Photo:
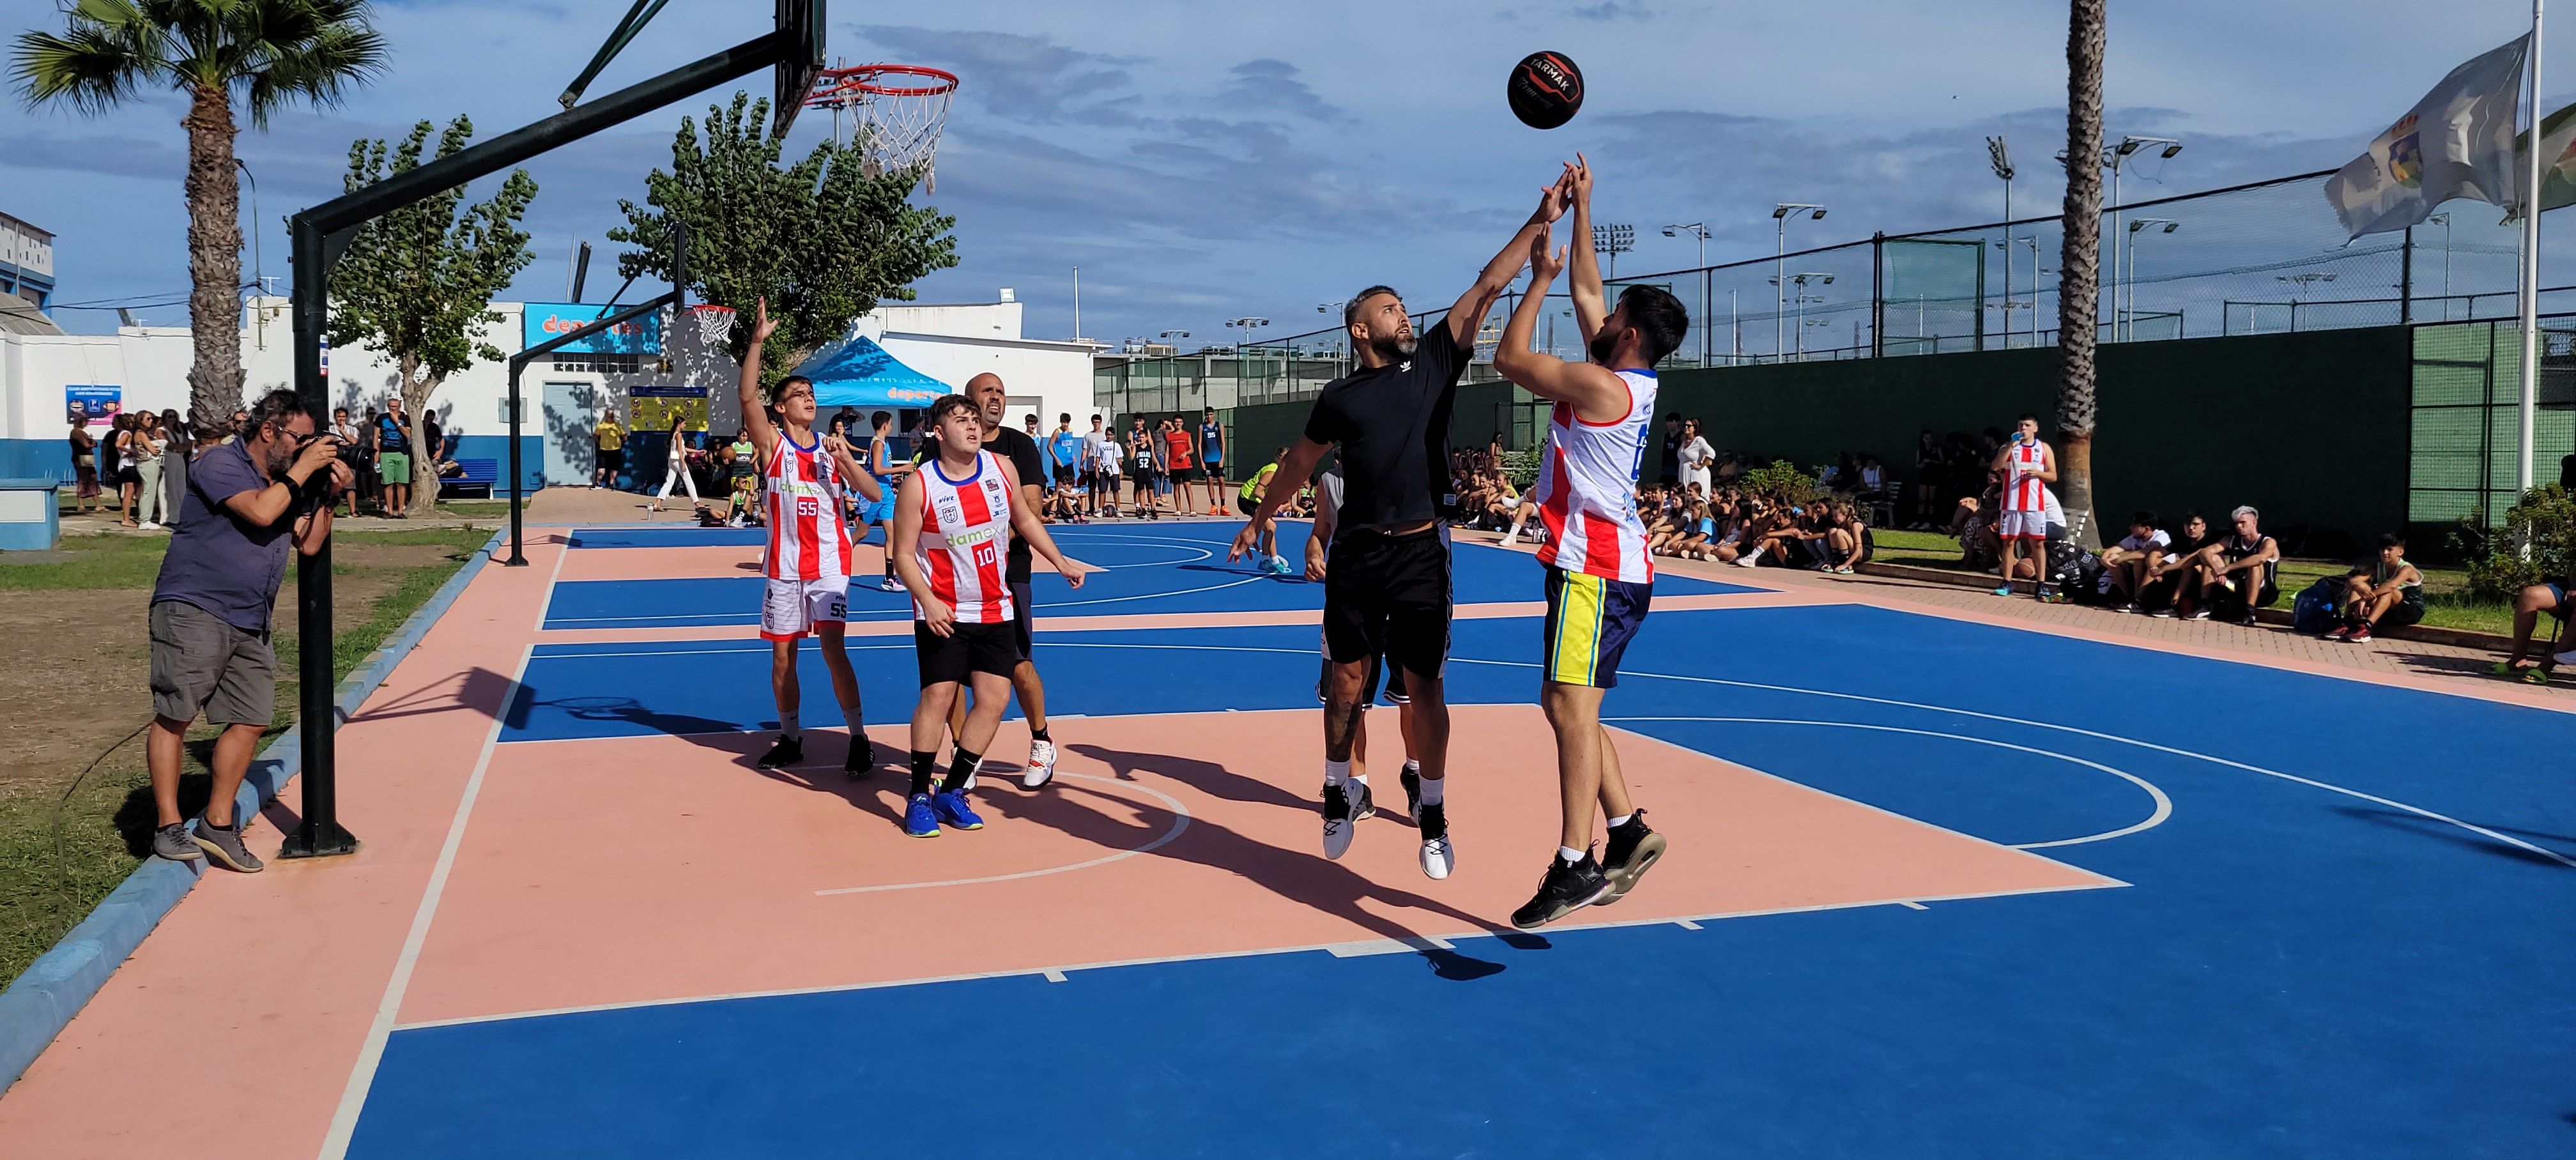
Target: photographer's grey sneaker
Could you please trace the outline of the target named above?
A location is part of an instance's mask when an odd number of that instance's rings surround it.
[[[157,828],[152,838],[152,851],[156,856],[173,861],[192,861],[201,859],[204,855],[189,834],[184,823],[176,823]]]
[[[215,862],[237,872],[256,873],[265,868],[262,861],[250,853],[242,840],[239,820],[229,829],[216,827],[201,816],[193,834],[193,843]]]

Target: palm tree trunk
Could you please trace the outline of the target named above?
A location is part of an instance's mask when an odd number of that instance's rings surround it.
[[[238,221],[239,189],[234,147],[237,130],[226,89],[216,86],[193,90],[190,110],[181,122],[190,143],[184,194],[189,214],[188,240],[192,283],[189,305],[194,359],[189,374],[191,423],[203,425],[221,422],[244,403],[239,326],[242,237]]]
[[[2060,377],[2057,409],[2059,480],[2069,525],[2080,548],[2096,551],[2101,543],[2094,514],[2092,455],[2097,415],[2096,340],[2101,198],[2102,90],[2107,0],[2070,0],[2067,178],[2063,209],[2059,329]]]

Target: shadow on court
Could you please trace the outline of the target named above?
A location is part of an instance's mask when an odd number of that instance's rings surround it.
[[[2447,823],[2401,811],[2359,806],[2338,806],[2335,811],[2348,817],[2425,837],[2433,838],[2488,854],[2532,865],[2559,870],[2569,869],[2562,862],[2526,849],[2490,840]],[[2512,829],[2508,827],[2487,825],[2482,828],[2526,838],[2543,845],[2576,845],[2567,836]]]
[[[1361,906],[1364,901],[1428,912],[1498,934],[1508,929],[1426,897],[1378,884],[1315,853],[1285,850],[1253,839],[1207,818],[1192,817],[1180,837],[1149,852],[1148,856],[1186,862],[1245,878],[1277,895],[1359,925],[1379,937],[1412,945],[1436,976],[1455,981],[1471,981],[1502,972],[1504,965],[1425,944],[1421,933]],[[1168,833],[1173,815],[1162,807],[1111,795],[1062,779],[1044,791],[1027,792],[988,781],[979,787],[976,804],[1002,817],[1052,828],[1111,850],[1134,850]],[[1128,823],[1083,803],[1087,800],[1113,801],[1141,812],[1140,821]],[[1188,776],[1166,770],[1164,763],[1205,764],[1160,757],[1138,767],[1186,781]],[[1225,772],[1224,777],[1247,783],[1252,780]]]

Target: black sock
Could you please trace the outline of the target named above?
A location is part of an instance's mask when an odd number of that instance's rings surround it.
[[[910,755],[912,776],[910,793],[915,796],[930,793],[936,757],[935,752],[912,751]]]
[[[1032,739],[1036,741],[1051,741],[1049,730],[1045,727],[1037,727],[1032,729]]]
[[[963,791],[968,779],[974,775],[981,760],[980,755],[969,752],[960,747],[955,750],[949,770],[941,788],[946,792]]]

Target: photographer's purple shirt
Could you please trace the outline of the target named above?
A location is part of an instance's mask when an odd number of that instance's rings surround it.
[[[296,504],[274,524],[262,526],[244,519],[224,504],[235,495],[267,489],[273,483],[258,472],[241,442],[213,446],[189,465],[185,493],[173,535],[153,590],[152,602],[177,601],[195,606],[248,633],[266,633],[290,552]]]

